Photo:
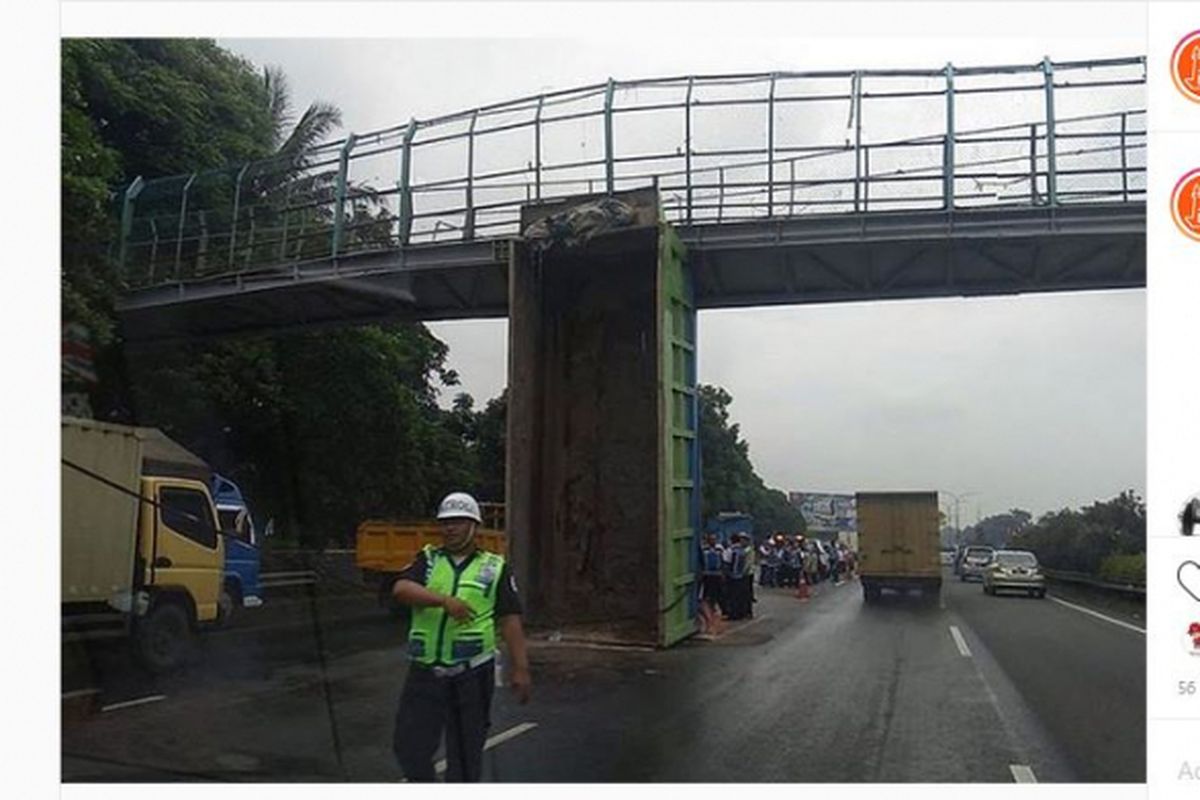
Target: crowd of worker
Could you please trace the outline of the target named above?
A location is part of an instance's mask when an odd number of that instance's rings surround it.
[[[760,587],[812,587],[827,581],[837,585],[854,575],[856,570],[856,553],[840,542],[828,542],[813,538],[776,534],[756,545],[750,534],[736,533],[722,544],[713,533],[706,535],[701,551],[701,617],[705,633],[718,633],[724,621],[734,621],[753,617],[754,593],[754,577],[757,571]]]
[[[778,533],[758,546],[760,577],[760,585],[770,587],[797,587],[803,583],[811,587],[827,580],[837,585],[854,574],[856,564],[854,552],[841,542],[831,542],[800,536],[791,537]]]

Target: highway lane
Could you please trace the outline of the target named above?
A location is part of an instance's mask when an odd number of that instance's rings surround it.
[[[1013,782],[1018,775],[1044,781],[1141,780],[1144,773],[1144,642],[1137,634],[1052,602],[983,596],[977,584],[947,583],[942,606],[896,597],[877,606],[864,606],[858,584],[821,587],[813,601],[802,602],[779,590],[761,591],[757,619],[714,642],[692,641],[662,652],[589,649],[539,642],[534,645],[535,701],[518,707],[504,691],[497,694],[492,733],[511,735],[485,757],[485,778],[506,781],[584,781]],[[64,779],[394,781],[400,777],[390,754],[391,721],[405,669],[399,632],[366,603],[344,598],[319,602],[319,638],[304,600],[258,624],[204,638],[190,670],[163,680],[134,676],[112,651],[97,675],[109,704],[158,692],[163,699],[63,724]]]
[[[1082,780],[1104,782],[1143,782],[1145,778],[1146,703],[1146,637],[1137,631],[1145,624],[1109,610],[1099,611],[1106,619],[1085,612],[1092,609],[1082,600],[1056,598],[1053,588],[1048,599],[1042,600],[1016,595],[986,596],[978,583],[947,582],[943,596],[948,610],[959,618],[985,650],[978,655],[991,660],[1013,685],[1065,756],[1070,770]]]
[[[865,606],[856,582],[839,587],[822,586],[813,602],[801,603],[782,592],[765,592],[759,610],[770,618],[717,645],[693,645],[658,655],[655,675],[637,675],[634,670],[612,693],[577,701],[570,720],[547,719],[538,734],[505,749],[502,756],[511,780],[894,782],[1013,782],[1013,767],[1031,767],[1048,779],[1071,779],[1051,757],[1053,746],[1030,747],[1044,738],[1023,708],[998,710],[997,698],[1013,692],[990,690],[972,659],[962,655],[951,632],[951,615],[937,606],[893,596],[879,606]]]

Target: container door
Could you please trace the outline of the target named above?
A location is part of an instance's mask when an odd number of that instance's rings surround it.
[[[892,548],[894,573],[900,575],[913,575],[920,531],[919,508],[908,498],[896,497],[891,504],[892,528],[893,535]]]
[[[859,535],[861,573],[865,575],[887,575],[894,574],[895,566],[895,548],[894,543],[896,523],[894,515],[894,506],[882,497],[861,494],[857,496],[856,507]]]
[[[673,230],[664,223],[661,227],[659,250],[659,316],[662,334],[661,413],[664,456],[660,481],[663,509],[658,627],[661,645],[668,646],[695,632],[700,524],[699,519],[699,452],[696,380],[696,314],[692,276],[684,261],[685,251]]]
[[[151,573],[154,585],[182,587],[190,594],[196,606],[198,619],[205,621],[215,619],[223,572],[224,546],[218,532],[216,516],[208,493],[193,481],[181,482],[158,481],[156,493],[158,504],[157,523],[152,545]]]
[[[895,539],[893,545],[896,572],[901,575],[920,576],[936,574],[940,571],[938,560],[937,495],[922,493],[895,495],[893,503]]]
[[[916,545],[914,569],[923,574],[941,576],[940,555],[940,538],[938,501],[936,493],[915,497],[914,502],[919,529],[914,538]]]

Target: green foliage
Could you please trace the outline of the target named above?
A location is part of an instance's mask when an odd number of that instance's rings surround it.
[[[457,378],[444,367],[447,348],[421,325],[398,325],[246,339],[209,346],[179,348],[131,363],[139,422],[160,428],[238,481],[253,499],[260,517],[275,517],[282,531],[304,543],[349,542],[358,523],[369,517],[427,517],[446,492],[479,484],[474,458],[454,422],[458,414],[437,408],[434,382],[448,384]]]
[[[1043,565],[1051,569],[1100,575],[1109,558],[1125,556],[1144,556],[1146,548],[1145,502],[1133,491],[1127,491],[1107,501],[1097,502],[1078,510],[1065,509],[1045,514],[1034,524],[1027,527],[1012,538],[1012,546],[1032,550]],[[1113,561],[1108,569],[1129,569],[1133,562]]]
[[[481,500],[493,502],[503,502],[505,498],[506,452],[506,424],[508,397],[506,388],[499,397],[489,400],[484,409],[476,414],[473,434],[469,441],[475,455],[479,476],[479,482],[476,487],[476,496]]]
[[[112,305],[120,289],[111,252],[118,230],[120,197],[112,189],[140,175],[147,177],[215,167],[235,160],[262,157],[271,151],[271,122],[261,84],[252,66],[206,40],[169,40],[65,39],[61,49],[62,277],[63,319],[86,324],[99,348],[99,397],[111,406],[127,406],[119,373],[118,332]]]
[[[1110,556],[1102,562],[1099,571],[1099,577],[1106,581],[1114,583],[1144,586],[1146,581],[1146,558],[1145,553],[1134,555],[1122,555]]]
[[[702,472],[702,519],[706,520],[723,511],[742,511],[753,516],[757,532],[802,532],[805,528],[803,518],[797,509],[790,505],[784,492],[768,488],[756,473],[750,460],[748,443],[740,437],[740,426],[731,420],[729,408],[733,401],[732,395],[720,387],[701,384],[698,388],[700,404],[700,441]]]
[[[100,140],[121,155],[122,179],[175,174],[263,157],[272,151],[272,119],[260,79],[251,65],[206,39],[171,40],[70,39],[63,42],[64,83],[69,79]]]
[[[986,545],[996,548],[1006,547],[1017,535],[1032,523],[1032,515],[1023,509],[1011,509],[1009,512],[990,516],[985,518],[975,525],[964,528],[964,539],[965,543]]]
[[[329,103],[314,103],[294,120],[285,78],[277,68],[263,72],[207,40],[74,40],[62,42],[63,318],[85,323],[100,346],[96,363],[101,385],[91,393],[96,416],[159,427],[243,486],[262,521],[274,517],[280,536],[308,544],[347,543],[360,520],[371,516],[428,517],[444,492],[467,487],[495,499],[503,498],[503,397],[476,414],[465,394],[450,412],[437,407],[439,387],[457,385],[457,376],[446,367],[447,348],[420,323],[202,342],[125,352],[112,304],[122,289],[109,251],[119,226],[119,185],[142,175],[150,184],[138,201],[139,214],[157,207],[155,176],[203,171],[278,154],[270,172],[249,170],[242,190],[264,209],[260,224],[277,223],[269,214],[289,194],[315,201],[332,197],[335,172],[307,173],[304,151],[340,126],[340,111]],[[348,211],[347,241],[387,243],[391,230],[370,187],[355,186]],[[207,173],[191,190],[198,207],[213,207],[232,190],[236,168]],[[326,233],[334,222],[328,210],[316,208],[288,219],[295,228]],[[328,236],[306,238],[297,257],[323,252]],[[158,193],[177,205],[179,187]]]

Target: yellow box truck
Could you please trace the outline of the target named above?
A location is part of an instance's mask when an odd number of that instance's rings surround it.
[[[866,603],[879,601],[883,589],[902,591],[917,590],[928,600],[935,601],[940,593],[942,577],[939,534],[939,508],[937,492],[862,492],[855,494],[859,552],[859,574]]]
[[[61,605],[64,640],[99,637],[129,636],[141,661],[153,671],[167,671],[181,664],[193,632],[203,623],[216,620],[223,573],[224,541],[209,489],[211,473],[206,463],[156,430],[64,417],[61,424]]]

